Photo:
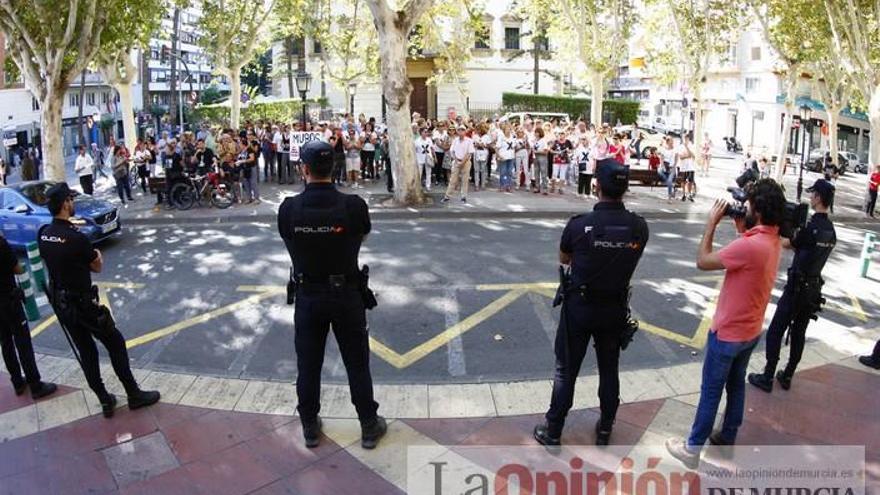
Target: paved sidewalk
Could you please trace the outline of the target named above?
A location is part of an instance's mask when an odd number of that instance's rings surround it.
[[[428,194],[429,204],[418,208],[401,208],[393,204],[382,179],[357,189],[341,188],[342,192],[359,194],[368,202],[373,216],[378,219],[463,218],[562,218],[591,209],[595,201],[577,197],[575,188],[567,187],[564,194],[547,196],[521,191],[502,193],[493,187],[483,191],[470,191],[467,204],[456,199],[446,204],[439,203],[445,189],[435,185]],[[195,207],[189,211],[154,210],[155,196],[143,195],[138,188],[135,193],[136,201],[122,211],[123,223],[131,224],[262,222],[274,221],[278,207],[286,196],[300,193],[302,184],[280,186],[275,183],[259,183],[262,202],[258,205],[236,205],[224,211],[208,207]],[[667,201],[665,187],[649,187],[633,184],[625,200],[630,208],[650,218],[689,218],[702,219],[716,197],[731,197],[725,189],[735,185],[735,179],[741,171],[742,157],[727,156],[716,158],[709,177],[697,177],[698,195],[695,202]],[[837,220],[862,220],[866,175],[849,173],[838,181],[838,193],[835,213]],[[96,187],[96,195],[119,204],[111,179],[99,178]],[[784,184],[793,200],[798,175],[790,171],[785,177]],[[809,187],[819,174],[804,172],[804,188]],[[492,183],[497,185],[497,177],[492,177]]]
[[[319,449],[307,450],[302,443],[300,422],[295,416],[247,413],[164,403],[135,412],[121,406],[112,420],[103,419],[94,409],[79,419],[73,412],[81,402],[90,402],[90,392],[63,386],[56,395],[35,403],[26,397],[15,397],[5,375],[0,377],[0,494],[86,493],[163,494],[390,494],[406,492],[407,446],[446,446],[453,455],[470,456],[467,446],[534,445],[530,429],[542,419],[540,414],[446,419],[397,418],[389,422],[389,434],[375,451],[364,451],[359,445],[359,428],[355,419],[326,419],[324,439]],[[880,375],[850,359],[798,372],[790,391],[777,390],[769,395],[751,388],[747,391],[746,419],[737,442],[741,445],[865,445],[868,495],[880,494],[880,422],[876,421],[880,404]],[[658,447],[666,437],[685,435],[693,419],[698,394],[693,393],[621,405],[612,440],[613,445]],[[599,412],[594,408],[573,411],[566,426],[565,441],[571,445],[591,445],[594,441],[593,427]],[[37,424],[36,431],[21,430],[33,422]],[[541,396],[531,399],[543,404],[548,398]],[[479,464],[483,459],[469,458]]]

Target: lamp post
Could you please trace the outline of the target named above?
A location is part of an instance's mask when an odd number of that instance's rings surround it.
[[[355,97],[357,89],[357,84],[354,82],[350,82],[348,85],[348,89],[350,97],[350,106],[349,113],[354,117],[354,107]]]
[[[295,80],[296,88],[300,95],[302,103],[302,123],[304,130],[307,121],[306,102],[306,98],[310,87],[312,76],[306,71],[303,69],[297,72]]]
[[[808,153],[807,132],[809,127],[811,127],[812,109],[806,104],[800,107],[800,111],[801,127],[803,132],[802,155],[797,186],[797,201],[800,202],[801,200],[803,189],[803,172],[806,160],[808,159]]]

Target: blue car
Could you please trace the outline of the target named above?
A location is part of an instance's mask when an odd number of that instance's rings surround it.
[[[48,211],[46,192],[56,182],[48,181],[30,181],[0,188],[0,230],[14,250],[24,251],[28,243],[36,241],[39,228],[51,222],[52,216]],[[122,231],[117,208],[110,203],[84,194],[75,193],[74,203],[75,207],[75,216],[70,221],[95,244]]]

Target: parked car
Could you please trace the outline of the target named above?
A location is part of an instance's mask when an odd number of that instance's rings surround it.
[[[654,131],[664,134],[670,134],[678,136],[682,134],[682,127],[680,122],[673,122],[674,119],[669,119],[665,117],[658,117],[660,116],[654,118],[651,127]]]
[[[51,222],[53,218],[47,207],[48,199],[45,192],[56,182],[48,181],[29,181],[6,187],[0,188],[0,230],[14,250],[24,251],[28,243],[36,241],[39,228]],[[76,216],[70,221],[95,244],[121,232],[121,225],[117,208],[107,201],[96,199],[88,195],[75,193],[74,203]]]
[[[867,163],[862,163],[857,154],[852,152],[841,152],[847,157],[849,166],[855,173],[866,174],[868,168]]]
[[[652,129],[639,127],[639,132],[642,136],[641,149],[641,158],[646,159],[650,150],[652,149],[656,150],[661,146],[664,135]],[[624,134],[632,139],[633,125],[624,125],[613,128],[616,133]]]
[[[570,121],[569,115],[565,113],[539,112],[513,112],[506,114],[500,118],[500,122],[507,122],[511,124],[519,124],[528,116],[533,120],[540,119],[546,122],[551,122],[555,120],[566,126]]]
[[[823,172],[826,161],[830,163],[831,161],[831,155],[829,149],[821,149],[812,150],[809,155],[807,166],[808,169],[815,172]],[[838,151],[838,157],[839,175],[844,175],[850,166],[849,159],[846,152]]]

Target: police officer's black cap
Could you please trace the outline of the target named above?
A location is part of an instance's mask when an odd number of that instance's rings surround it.
[[[824,203],[829,204],[834,195],[835,191],[835,186],[829,181],[821,178],[816,180],[814,184],[810,187],[805,190],[810,193],[814,192],[818,193],[823,200]]]
[[[596,178],[602,190],[611,193],[615,192],[622,193],[628,188],[629,180],[629,168],[622,165],[617,161],[612,159],[597,160],[596,167]]]
[[[303,163],[311,166],[321,162],[331,164],[333,160],[333,149],[330,144],[322,141],[310,141],[303,145],[300,151],[300,156]]]
[[[60,182],[51,186],[46,192],[46,196],[50,205],[61,205],[65,200],[73,195],[72,191],[66,182]]]

